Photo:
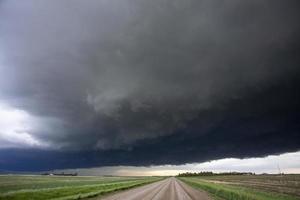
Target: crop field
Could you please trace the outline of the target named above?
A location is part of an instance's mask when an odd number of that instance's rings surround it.
[[[87,177],[74,176],[76,177],[56,176],[18,176],[9,175],[5,176],[0,176],[0,200],[24,200],[28,199],[33,200],[42,200],[51,199],[60,200],[75,199],[79,199],[103,195],[109,193],[120,190],[123,190],[142,185],[154,182],[163,179],[156,177]]]
[[[300,200],[300,175],[230,175],[226,176],[208,176],[186,177],[179,178],[186,183],[196,188],[206,191],[212,195],[215,199],[238,200]]]

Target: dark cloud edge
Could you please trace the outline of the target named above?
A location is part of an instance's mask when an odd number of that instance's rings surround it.
[[[171,135],[150,139],[141,140],[132,145],[127,148],[114,150],[64,151],[56,151],[32,149],[4,149],[0,150],[0,169],[12,171],[37,171],[72,168],[83,168],[107,166],[117,166],[121,165],[136,166],[164,165],[167,164],[176,165],[190,163],[202,162],[225,158],[239,158],[262,157],[283,153],[300,151],[300,136],[299,132],[300,128],[300,94],[297,92],[300,84],[296,73],[294,77],[275,85],[270,86],[264,90],[246,90],[246,95],[223,102],[222,106],[199,113],[197,118],[189,122],[185,128],[178,130]],[[218,124],[209,127],[206,123]],[[201,119],[206,119],[202,123]]]

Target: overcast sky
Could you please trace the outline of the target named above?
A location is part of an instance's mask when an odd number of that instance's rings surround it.
[[[300,56],[300,45],[299,0],[251,0],[247,1],[229,0],[224,1],[214,0],[152,0],[92,0],[86,1],[48,0],[1,0],[0,5],[0,170],[33,171],[72,168],[86,168],[106,166],[147,166],[182,165],[229,158],[252,158],[300,151]]]
[[[236,172],[252,172],[257,174],[268,173],[289,173],[293,174],[296,173],[300,173],[300,152],[293,153],[287,153],[279,155],[274,156],[268,156],[261,158],[248,158],[244,159],[228,158],[211,161],[207,162],[199,163],[188,164],[178,165],[165,165],[137,167],[135,166],[113,166],[93,168],[70,169],[56,170],[50,172],[62,173],[60,172],[70,173],[74,173],[76,172],[80,175],[86,176],[97,175],[106,175],[129,176],[162,176],[160,175],[169,176],[178,175],[179,173],[192,172],[211,171],[217,173],[233,171]]]

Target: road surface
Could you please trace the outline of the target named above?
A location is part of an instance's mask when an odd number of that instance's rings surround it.
[[[100,199],[107,200],[210,200],[209,196],[204,192],[202,192],[191,187],[173,177],[164,180],[147,185],[122,192]]]

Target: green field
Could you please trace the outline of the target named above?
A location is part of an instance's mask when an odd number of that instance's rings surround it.
[[[76,177],[56,176],[23,176],[7,175],[5,176],[0,176],[0,200],[24,200],[28,199],[33,200],[39,200],[54,199],[59,200],[74,199],[78,199],[97,196],[103,195],[115,191],[127,189],[157,181],[163,179],[156,177],[87,177],[74,176]]]
[[[227,176],[209,176],[187,177],[180,177],[181,180],[190,185],[196,188],[206,191],[211,194],[214,199],[237,200],[300,200],[300,175],[229,175]]]

